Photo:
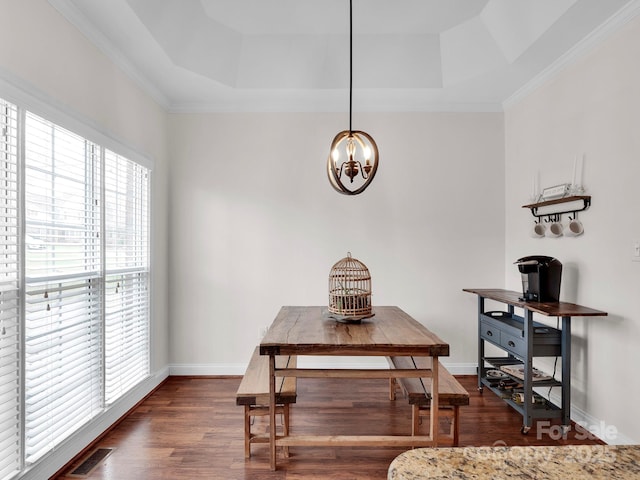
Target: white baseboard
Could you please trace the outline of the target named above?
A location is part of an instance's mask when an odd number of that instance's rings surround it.
[[[246,370],[247,364],[173,364],[169,366],[169,374],[173,376],[242,376]]]
[[[453,375],[477,375],[477,363],[449,363],[445,361],[442,361],[443,366]]]
[[[169,366],[169,374],[177,376],[232,376],[243,375],[246,369],[247,364],[173,364]],[[366,362],[354,362],[344,359],[349,357],[337,357],[341,359],[339,361],[334,358],[330,360],[319,357],[299,357],[298,362],[299,366],[307,368],[336,368],[355,369],[378,368],[386,368],[387,364],[384,358],[376,359],[372,359]],[[442,362],[446,369],[454,375],[475,375],[477,371],[476,364],[470,363],[452,363]]]

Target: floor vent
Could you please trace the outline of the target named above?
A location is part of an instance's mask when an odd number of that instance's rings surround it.
[[[113,452],[114,448],[98,448],[83,460],[81,464],[76,467],[71,473],[66,476],[70,477],[86,477],[108,456]]]

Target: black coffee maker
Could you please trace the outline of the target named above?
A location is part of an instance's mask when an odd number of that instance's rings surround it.
[[[559,302],[562,270],[562,263],[553,257],[545,256],[528,256],[519,259],[514,263],[518,266],[522,278],[523,296],[519,299],[523,301],[548,302]]]

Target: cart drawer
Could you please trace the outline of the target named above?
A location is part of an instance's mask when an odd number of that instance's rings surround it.
[[[492,311],[483,313],[480,320],[480,332],[481,338],[494,344],[521,358],[526,357],[526,342],[524,336],[524,318],[508,312]],[[531,356],[561,356],[561,330],[533,321],[532,348]]]
[[[487,322],[482,321],[480,328],[480,334],[482,338],[500,347],[501,335],[501,331],[493,325]]]
[[[515,336],[502,332],[500,345],[509,352],[521,358],[526,357],[526,344],[524,338]]]

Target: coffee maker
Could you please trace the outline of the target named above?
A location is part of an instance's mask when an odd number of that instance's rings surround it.
[[[518,259],[515,263],[521,273],[522,280],[523,296],[519,299],[523,301],[546,302],[559,302],[562,270],[562,263],[553,257],[536,255],[534,256],[529,256]]]

